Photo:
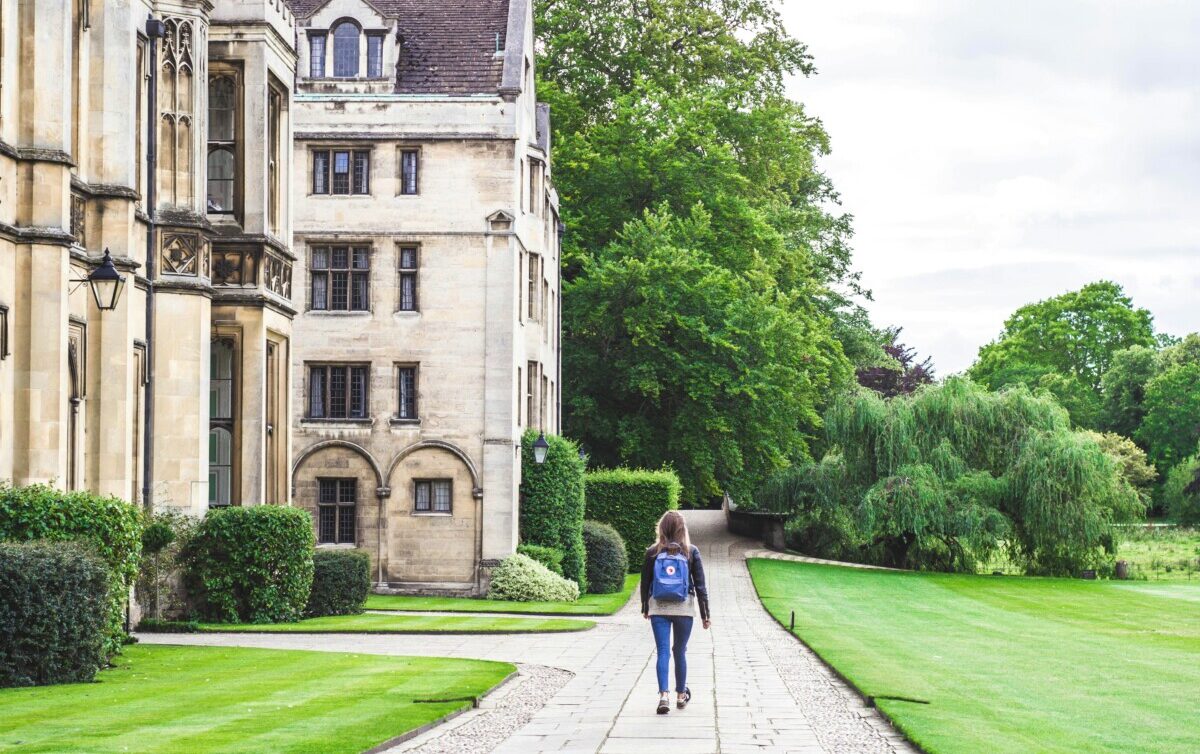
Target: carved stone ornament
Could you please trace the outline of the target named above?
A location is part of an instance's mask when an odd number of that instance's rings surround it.
[[[201,243],[199,237],[193,234],[164,233],[162,241],[162,268],[165,273],[194,276],[198,276],[199,250]]]

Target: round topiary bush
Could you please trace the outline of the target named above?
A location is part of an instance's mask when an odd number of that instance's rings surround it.
[[[105,649],[108,625],[110,572],[105,563],[85,545],[72,542],[36,542],[32,543],[0,543],[0,638],[0,687],[89,682],[108,659]]]
[[[206,620],[217,622],[273,623],[295,621],[302,615],[308,600],[313,578],[313,551],[315,540],[311,515],[301,509],[271,505],[211,510],[188,541],[184,555],[189,594],[194,600],[197,613]]]
[[[309,617],[356,614],[363,613],[370,589],[370,559],[365,551],[353,549],[318,549],[313,554],[313,581],[305,613]]]
[[[488,599],[527,602],[573,602],[579,598],[579,588],[575,582],[556,575],[540,563],[524,555],[514,554],[503,560],[501,564],[493,571],[488,595]]]
[[[583,526],[583,535],[585,546],[589,592],[599,594],[619,592],[623,589],[625,576],[628,568],[625,542],[614,528],[601,522],[586,520]]]
[[[564,575],[562,566],[564,555],[562,550],[558,548],[532,544],[523,544],[518,546],[517,550],[519,554],[525,555],[545,566],[559,577]]]

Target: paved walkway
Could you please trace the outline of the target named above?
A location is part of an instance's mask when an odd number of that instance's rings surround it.
[[[398,747],[396,751],[415,752],[493,750],[500,754],[547,752],[620,754],[646,751],[667,741],[672,754],[760,752],[794,752],[798,754],[889,754],[914,751],[888,724],[766,613],[753,590],[743,559],[758,545],[727,533],[721,512],[687,512],[693,540],[704,552],[713,619],[710,632],[696,626],[689,647],[689,684],[695,696],[686,711],[657,716],[652,640],[636,598],[616,615],[584,633],[500,636],[237,634],[141,635],[146,643],[180,643],[490,659],[520,663],[521,681],[474,711]],[[547,671],[545,667],[569,671],[572,676]]]

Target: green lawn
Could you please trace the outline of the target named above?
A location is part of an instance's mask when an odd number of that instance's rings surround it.
[[[101,672],[96,683],[0,690],[0,751],[105,754],[128,751],[143,754],[241,754],[354,754],[460,709],[514,672],[512,664],[493,662],[232,648],[128,646],[113,668]]]
[[[594,621],[558,618],[451,616],[362,614],[354,615],[321,617],[302,620],[295,623],[265,624],[200,624],[201,632],[305,633],[541,633],[582,631],[594,627]]]
[[[1194,754],[1200,750],[1200,726],[1196,719],[1200,685],[1200,585],[1175,582],[1116,582],[885,572],[754,559],[749,568],[763,603],[785,626],[795,610],[795,633],[884,710],[917,743],[933,754],[993,752],[1083,753],[1088,752],[1142,752]]]
[[[572,603],[554,602],[516,602],[466,598],[371,595],[365,606],[370,610],[396,611],[485,612],[592,616],[611,615],[625,605],[639,581],[639,575],[631,574],[626,577],[624,588],[621,592],[609,594],[590,594],[581,596],[578,601]]]

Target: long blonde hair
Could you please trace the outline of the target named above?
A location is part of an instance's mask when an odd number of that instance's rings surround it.
[[[655,554],[671,549],[671,545],[678,545],[681,549],[684,556],[690,560],[691,554],[691,544],[686,522],[682,514],[676,510],[668,510],[660,518],[656,526],[657,540],[654,545]]]

